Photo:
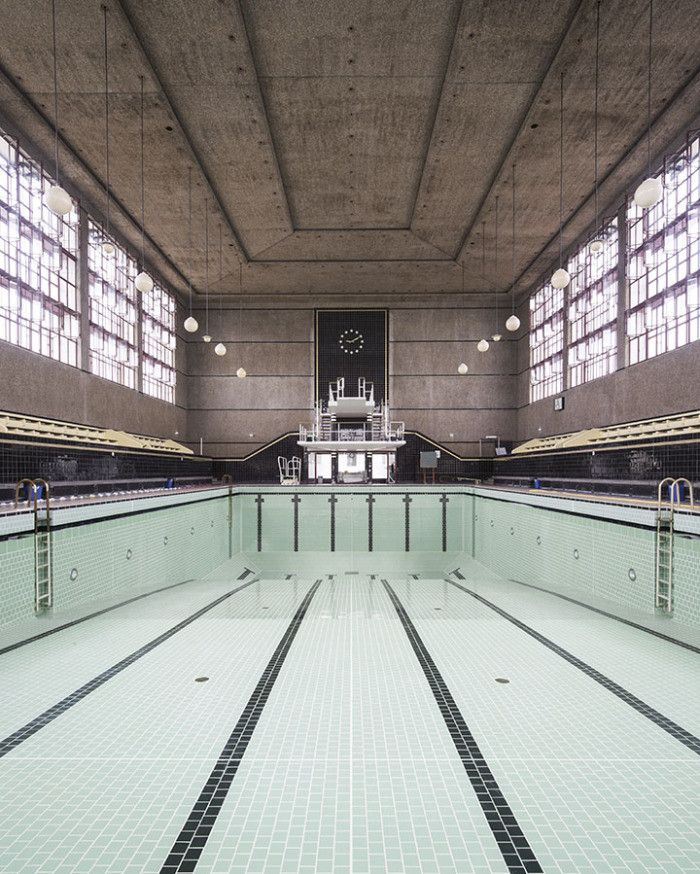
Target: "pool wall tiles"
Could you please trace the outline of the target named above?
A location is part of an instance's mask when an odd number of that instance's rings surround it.
[[[565,592],[573,597],[579,592],[590,604],[602,601],[654,615],[655,555],[655,530],[545,510],[524,504],[475,497],[475,536],[473,557],[506,578]],[[676,534],[674,538],[674,622],[700,626],[700,540]]]
[[[53,615],[93,602],[118,601],[136,594],[205,575],[229,557],[228,497],[215,500],[170,507],[166,509],[54,530],[52,534],[54,597]],[[0,626],[33,617],[34,579],[34,535],[30,534],[0,542],[0,577],[2,588],[0,603]]]
[[[468,508],[473,501],[472,496],[453,492],[342,493],[337,491],[318,493],[279,493],[265,492],[244,494],[234,498],[240,533],[239,549],[247,554],[264,553],[332,552],[357,554],[389,552],[396,553],[458,553],[471,548],[471,525],[466,523]]]

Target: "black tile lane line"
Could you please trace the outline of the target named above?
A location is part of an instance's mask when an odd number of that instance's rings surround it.
[[[509,578],[509,582],[545,593],[576,605],[639,630],[643,631],[656,637],[694,652],[700,654],[700,647],[678,639],[633,621],[619,616],[568,596],[536,585]],[[460,579],[466,579],[461,575]],[[457,575],[453,570],[453,574]]]
[[[215,764],[203,788],[161,869],[159,874],[174,874],[194,871],[226,798],[228,792],[275,682],[309,606],[321,583],[319,578],[305,596],[264,671]]]
[[[393,604],[432,691],[454,744],[508,869],[511,874],[524,874],[528,872],[543,872],[542,868],[516,820],[487,763],[436,665],[394,590],[386,580],[381,580]]]
[[[9,753],[34,734],[82,700],[89,694],[180,631],[238,592],[257,582],[255,578],[222,595],[153,640],[135,651],[64,698],[0,742],[0,758]]]
[[[686,730],[615,682],[509,613],[475,592],[449,579],[445,578],[450,584],[466,593],[508,621],[574,666],[675,738],[696,754],[700,755],[700,739]]]
[[[178,583],[152,590],[130,598],[110,606],[51,628],[47,630],[4,647],[0,648],[1,655],[86,621],[153,595],[167,591],[195,581],[195,577]],[[254,572],[246,567],[243,572],[237,579],[242,580]]]

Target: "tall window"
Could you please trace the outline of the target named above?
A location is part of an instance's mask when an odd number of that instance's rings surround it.
[[[601,228],[600,238],[605,242],[602,251],[597,253],[591,252],[587,242],[568,261],[567,269],[571,276],[568,305],[569,336],[568,359],[568,387],[573,387],[613,372],[617,365],[617,333],[618,275],[618,234],[617,217]]]
[[[700,339],[700,138],[696,136],[688,145],[666,161],[664,171],[664,195],[657,205],[643,211],[630,200],[627,211],[628,235],[629,306],[626,326],[630,364],[635,364]]]
[[[176,303],[173,297],[156,284],[150,292],[142,295],[142,366],[143,392],[167,402],[174,403],[176,378],[175,364],[176,324]]]
[[[103,244],[106,239],[104,231],[98,223],[90,220],[88,224],[87,258],[88,264],[90,342],[89,352],[90,372],[131,388],[137,388],[138,360],[137,327],[137,300],[134,279],[137,273],[136,261],[124,249],[110,239],[114,251],[107,253]]]
[[[530,298],[530,401],[537,401],[563,391],[564,307],[564,290],[554,289],[548,282]]]
[[[74,208],[66,217],[56,217],[43,203],[43,192],[53,181],[39,164],[28,157],[11,138],[0,132],[0,339],[73,366],[78,366],[80,358],[80,307],[77,286],[77,246],[78,214]]]

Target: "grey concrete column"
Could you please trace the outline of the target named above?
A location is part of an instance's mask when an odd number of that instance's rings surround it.
[[[89,298],[88,255],[88,215],[84,209],[80,208],[79,213],[78,240],[78,291],[80,306],[80,366],[82,370],[88,372],[90,368],[89,357],[90,335]]]

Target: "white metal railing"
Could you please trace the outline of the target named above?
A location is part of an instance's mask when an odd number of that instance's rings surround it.
[[[299,431],[299,441],[304,443],[321,442],[392,442],[403,441],[405,436],[405,427],[403,422],[391,422],[389,428],[378,434],[371,423],[364,424],[353,427],[343,426],[334,421],[319,429],[315,427],[309,428],[300,424]]]

